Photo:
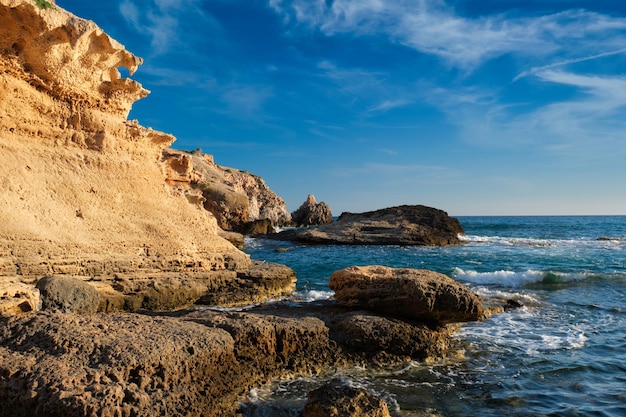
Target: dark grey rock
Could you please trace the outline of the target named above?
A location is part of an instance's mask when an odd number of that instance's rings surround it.
[[[58,310],[63,312],[82,313],[94,313],[98,310],[99,302],[99,295],[95,287],[79,279],[66,276],[45,276],[37,283],[36,288],[40,291],[43,310]]]

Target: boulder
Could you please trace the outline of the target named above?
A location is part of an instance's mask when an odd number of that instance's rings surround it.
[[[334,272],[330,278],[329,287],[335,291],[335,300],[346,306],[364,308],[389,317],[400,317],[432,323],[441,323],[462,322],[482,319],[484,315],[482,300],[462,285],[445,275],[431,271],[406,268],[393,268],[382,266],[353,266]]]
[[[433,327],[420,323],[413,323],[402,320],[374,315],[368,312],[356,311],[337,315],[333,329],[339,343],[350,351],[362,353],[373,362],[385,363],[390,356],[405,357],[415,360],[424,360],[444,357],[448,351],[452,329],[446,326]]]
[[[98,292],[94,286],[79,279],[66,276],[46,276],[39,280],[36,287],[41,293],[42,309],[47,310],[58,310],[63,312],[82,313],[94,313],[98,310],[99,302],[99,296]]]
[[[238,389],[247,386],[249,373],[238,366],[232,337],[226,331],[179,319],[123,313],[80,315],[41,312],[2,320],[0,328],[0,417],[45,416],[49,417],[120,416],[187,416],[236,415]]]
[[[419,205],[392,207],[365,213],[344,213],[334,222],[304,229],[290,229],[267,237],[279,240],[287,240],[311,244],[370,245],[415,245],[438,246],[460,244],[459,235],[464,233],[458,220],[449,216],[446,212],[437,209]]]
[[[0,316],[5,315],[9,316],[39,310],[41,303],[40,295],[39,291],[32,286],[11,280],[0,280]]]
[[[295,211],[291,213],[292,222],[299,226],[306,226],[327,224],[332,222],[332,212],[329,206],[324,202],[317,203],[315,197],[312,195],[308,195],[307,200]]]
[[[201,297],[197,300],[197,304],[220,306],[236,306],[247,305],[261,302],[290,295],[296,288],[296,278],[295,271],[284,265],[253,260],[249,268],[238,270],[235,277],[228,279],[223,279],[215,283],[215,289],[211,288]]]
[[[356,387],[347,380],[336,378],[308,394],[308,399],[303,412],[303,417],[390,417],[389,409],[385,401],[363,388]]]
[[[269,234],[274,233],[274,229],[271,220],[267,219],[260,219],[245,223],[237,227],[235,229],[244,235],[248,235],[252,236]]]

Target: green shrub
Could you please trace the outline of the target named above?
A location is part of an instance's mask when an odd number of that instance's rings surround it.
[[[53,9],[54,7],[54,5],[48,1],[46,0],[35,0],[36,5],[40,8],[45,9]]]

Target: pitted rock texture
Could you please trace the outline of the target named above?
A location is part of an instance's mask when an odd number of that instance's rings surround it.
[[[220,236],[216,218],[197,204],[189,204],[187,200],[199,197],[165,185],[166,168],[161,160],[163,150],[175,140],[173,136],[140,126],[136,121],[128,121],[127,116],[133,103],[149,93],[133,80],[121,77],[118,67],[127,67],[132,74],[142,62],[90,21],[80,19],[56,5],[51,9],[40,9],[32,0],[0,0],[0,153],[2,160],[0,164],[0,250],[0,279],[32,285],[45,275],[70,275],[85,281],[98,282],[103,288],[115,288],[114,282],[123,276],[185,278],[210,277],[217,271],[235,271],[250,267],[250,258]]]
[[[482,300],[464,286],[445,275],[432,271],[407,268],[393,268],[382,266],[353,266],[334,272],[330,278],[329,286],[335,293],[335,300],[346,306],[364,308],[391,317],[400,317],[427,322],[442,323],[462,322],[480,320],[485,316]]]
[[[247,387],[246,375],[238,366],[234,353],[234,341],[228,333],[222,330],[172,318],[124,314],[91,315],[55,314],[41,313],[0,321],[0,417],[48,416],[81,417],[156,416],[160,415],[177,416],[234,415],[238,390]]]
[[[6,279],[0,279],[0,315],[10,316],[39,310],[41,305],[41,299],[39,290],[30,285]]]

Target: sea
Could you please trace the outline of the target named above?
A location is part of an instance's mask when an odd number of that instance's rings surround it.
[[[464,284],[490,302],[514,300],[523,305],[482,321],[464,324],[454,336],[455,353],[449,358],[428,363],[412,362],[377,370],[359,368],[340,370],[333,374],[293,379],[254,389],[244,401],[245,415],[249,417],[272,416],[297,416],[303,409],[308,392],[318,387],[331,377],[343,378],[349,384],[367,389],[386,400],[392,416],[591,416],[626,417],[626,216],[463,216],[458,218],[465,232],[462,245],[443,247],[371,246],[312,246],[248,237],[245,250],[254,259],[284,264],[297,271],[297,290],[289,302],[303,303],[332,298],[333,294],[326,284],[334,271],[353,265],[380,265],[426,269],[443,273]]]

